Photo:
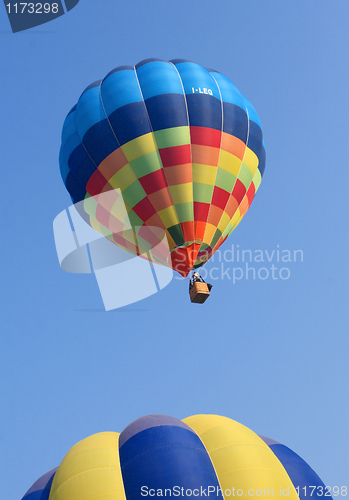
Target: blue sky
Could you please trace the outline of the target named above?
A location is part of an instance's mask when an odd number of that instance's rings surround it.
[[[284,443],[306,460],[328,486],[348,486],[348,225],[347,221],[348,95],[348,4],[344,1],[229,0],[178,2],[146,1],[82,0],[68,14],[32,30],[12,34],[4,7],[0,19],[0,41],[3,52],[1,146],[2,163],[1,326],[1,497],[8,500],[18,500],[38,477],[59,464],[71,446],[90,434],[110,430],[121,432],[132,420],[148,414],[161,412],[181,419],[200,412],[226,415],[264,435]],[[260,188],[247,216],[221,249],[264,250],[302,250],[304,260],[287,263],[290,279],[242,279],[234,284],[226,277],[215,281],[212,295],[204,307],[189,304],[186,281],[175,279],[161,292],[125,308],[105,312],[94,275],[70,275],[59,268],[51,227],[55,216],[71,204],[57,168],[61,130],[65,116],[86,87],[118,65],[135,64],[148,57],[188,59],[226,74],[254,105],[262,121],[267,153],[266,171]],[[225,263],[225,269],[239,266],[235,263]]]

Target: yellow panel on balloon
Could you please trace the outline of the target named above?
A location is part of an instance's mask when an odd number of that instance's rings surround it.
[[[130,186],[131,184],[137,180],[137,178],[129,163],[128,163],[117,172],[109,179],[109,184],[116,189],[119,188],[123,190]]]
[[[170,191],[174,205],[177,205],[181,203],[193,202],[193,187],[192,183],[184,183],[177,185],[169,186]]]
[[[233,227],[239,220],[240,220],[241,216],[240,208],[238,208],[235,213],[231,220],[231,223]]]
[[[140,157],[157,150],[157,147],[153,133],[150,132],[134,139],[123,145],[121,147],[129,163],[130,162]]]
[[[252,174],[256,174],[255,173],[258,167],[259,162],[258,158],[254,152],[250,149],[247,146],[244,156],[243,161],[247,167],[251,170]]]
[[[210,456],[220,483],[225,499],[231,496],[246,496],[250,499],[266,499],[271,497],[275,500],[287,495],[288,500],[298,500],[298,496],[290,479],[283,466],[268,446],[257,434],[241,424],[225,417],[213,415],[198,415],[182,420],[188,425],[199,435]]]
[[[205,231],[203,240],[205,243],[210,244],[212,240],[217,228],[213,225],[209,223],[206,223]]]
[[[112,432],[105,432],[93,435],[81,441],[71,448],[63,460],[56,473],[52,485],[49,500],[91,500],[103,498],[103,500],[126,500],[121,473],[118,446],[119,434]]]
[[[206,184],[214,186],[216,177],[217,170],[216,166],[200,164],[193,163],[192,166],[193,178],[193,182],[196,183]]]
[[[173,205],[169,207],[162,210],[158,211],[158,214],[164,224],[167,228],[177,224],[179,223],[177,214]]]
[[[237,157],[231,153],[227,152],[228,151],[221,150],[218,165],[218,167],[223,169],[229,172],[235,176],[236,177],[237,177],[241,166],[242,160]]]

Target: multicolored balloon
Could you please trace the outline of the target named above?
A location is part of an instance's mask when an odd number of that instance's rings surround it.
[[[121,66],[110,72],[104,79],[88,86],[68,115],[63,126],[60,160],[61,175],[74,203],[83,202],[83,216],[90,225],[117,245],[133,253],[170,266],[184,276],[207,261],[234,230],[247,211],[260,184],[265,166],[265,151],[260,121],[254,108],[229,79],[217,71],[206,69],[195,63],[183,60],[165,61],[157,59],[146,59],[135,66]],[[165,248],[149,257],[149,251],[161,243],[162,234],[166,234],[170,253]],[[120,193],[126,206],[126,217],[115,208]]]
[[[252,499],[265,498],[297,500],[305,500],[307,488],[312,487],[312,497],[322,497],[325,490],[323,482],[304,460],[284,445],[256,434],[245,426],[225,417],[213,415],[198,415],[187,418],[182,421],[164,415],[152,415],[135,420],[122,433],[106,432],[95,434],[81,441],[70,449],[58,469],[45,474],[31,488],[21,500],[139,500],[145,497],[156,497],[165,496],[206,498],[210,496],[219,500],[227,500],[231,496],[239,497],[246,496]]]

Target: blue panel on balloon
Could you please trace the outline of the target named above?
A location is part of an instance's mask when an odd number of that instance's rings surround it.
[[[259,117],[255,109],[248,99],[246,97],[241,94],[244,100],[245,106],[246,109],[250,120],[254,122],[261,128],[261,125]]]
[[[249,133],[247,145],[249,149],[251,149],[256,155],[259,159],[262,149],[262,131],[260,127],[254,122],[250,120],[249,125]]]
[[[134,71],[135,69],[135,67],[130,65],[122,65],[124,66],[119,66],[110,71],[106,76],[104,80],[104,81],[110,76],[114,74],[122,71],[129,70]]]
[[[129,104],[137,102],[142,102],[143,98],[135,70],[126,69],[122,71],[117,71],[115,70],[106,77],[102,83],[101,88],[101,97],[103,104],[103,106],[108,116],[118,109]]]
[[[53,479],[57,468],[55,468],[47,473],[40,477],[26,493],[22,499],[23,500],[48,500]]]
[[[166,62],[169,62],[162,59],[156,58],[148,58],[146,59],[145,59],[136,64],[135,69],[136,67],[136,71],[137,70],[143,66],[152,62],[156,62],[156,61],[168,63]]]
[[[155,96],[169,93],[182,94],[184,93],[181,80],[175,67],[170,63],[162,61],[155,61],[141,66],[137,71],[138,80],[142,91],[144,101]]]
[[[187,100],[189,117],[190,126],[197,126],[210,128],[222,131],[222,106],[221,101],[207,94],[189,94],[186,96]]]
[[[210,94],[217,98],[220,102],[221,96],[215,80],[212,76],[206,69],[195,63],[185,62],[176,64],[176,67],[179,73],[183,83],[184,90],[187,95],[197,92],[204,92],[204,88]]]
[[[260,172],[261,176],[263,176],[265,168],[266,162],[266,154],[264,144],[263,144],[259,159],[259,163],[258,168]]]
[[[273,444],[269,447],[274,453],[283,465],[299,495],[300,500],[308,500],[312,491],[312,498],[321,497],[323,500],[325,492],[325,486],[319,477],[307,463],[299,456],[287,447],[281,444]],[[331,499],[330,495],[326,495],[326,499]],[[309,488],[312,486],[316,488]]]
[[[223,132],[227,133],[236,137],[246,144],[248,132],[248,118],[246,112],[240,107],[236,105],[229,103],[223,102]]]
[[[92,160],[97,166],[110,154],[119,147],[118,143],[107,119],[104,119],[91,127],[85,134],[82,141],[85,148]]]
[[[221,95],[221,100],[226,103],[233,104],[237,105],[245,111],[246,106],[245,101],[242,95],[234,84],[225,76],[219,73],[215,72],[213,75],[216,81],[220,91]]]
[[[22,500],[41,500],[41,497],[43,490],[36,490],[26,495]]]
[[[83,137],[87,131],[94,125],[98,123],[102,120],[106,118],[106,116],[100,97],[100,84],[84,92],[79,99],[76,109],[75,114],[75,123],[80,137]]]
[[[120,436],[120,459],[123,481],[127,500],[139,500],[142,492],[153,490],[161,490],[164,496],[166,490],[170,490],[172,495],[176,491],[175,487],[184,489],[183,497],[187,489],[192,491],[197,490],[193,495],[197,494],[198,499],[207,495],[207,488],[212,485],[217,493],[219,487],[219,483],[209,456],[200,439],[189,427],[184,427],[182,421],[180,426],[176,426],[177,419],[173,419],[173,426],[168,423],[145,428],[134,434],[125,441],[123,435]],[[216,498],[223,500],[220,491]],[[206,488],[206,495],[201,492]],[[168,491],[167,496],[171,496]]]
[[[116,110],[108,117],[113,131],[118,141],[121,146],[126,143],[134,139],[152,131],[144,102],[140,102],[128,104]]]
[[[72,110],[67,116],[64,122],[62,133],[61,142],[63,143],[72,135],[76,133],[75,116],[75,110]]]
[[[145,102],[153,131],[156,131],[169,128],[184,126],[188,126],[188,117],[186,103],[183,95],[175,94],[166,94],[153,97],[149,99]]]
[[[97,167],[91,160],[88,154],[82,144],[71,153],[68,162],[68,164],[71,171],[75,176],[81,185],[85,186]]]
[[[76,148],[81,145],[81,140],[77,132],[76,132],[67,137],[66,140],[62,143],[60,153],[62,160],[64,159],[64,160],[67,164],[70,156],[70,155],[75,149]]]
[[[70,172],[69,173],[66,179],[65,184],[66,188],[69,193],[73,203],[77,203],[83,200],[84,200],[86,194],[86,190],[84,186],[83,186],[79,183],[74,175]]]

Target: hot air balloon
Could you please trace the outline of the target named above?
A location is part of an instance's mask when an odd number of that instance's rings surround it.
[[[58,469],[45,474],[30,489],[21,500],[138,500],[144,497],[212,497],[218,500],[227,500],[231,496],[246,496],[253,499],[262,498],[282,498],[286,496],[291,500],[305,500],[309,487],[313,497],[323,497],[325,490],[323,482],[304,460],[286,446],[257,434],[240,423],[225,417],[214,415],[197,415],[182,420],[162,415],[152,415],[135,420],[122,433],[106,432],[95,434],[79,442],[69,450]]]
[[[60,155],[60,170],[65,185],[74,203],[80,206],[79,213],[91,226],[115,244],[134,254],[171,267],[183,276],[207,262],[237,226],[248,209],[260,184],[265,165],[265,151],[260,121],[254,108],[229,79],[222,74],[186,60],[165,61],[158,59],[147,59],[134,66],[118,66],[103,79],[88,86],[66,118],[63,128]],[[120,198],[125,209],[120,211]],[[160,246],[166,236],[166,244]]]

